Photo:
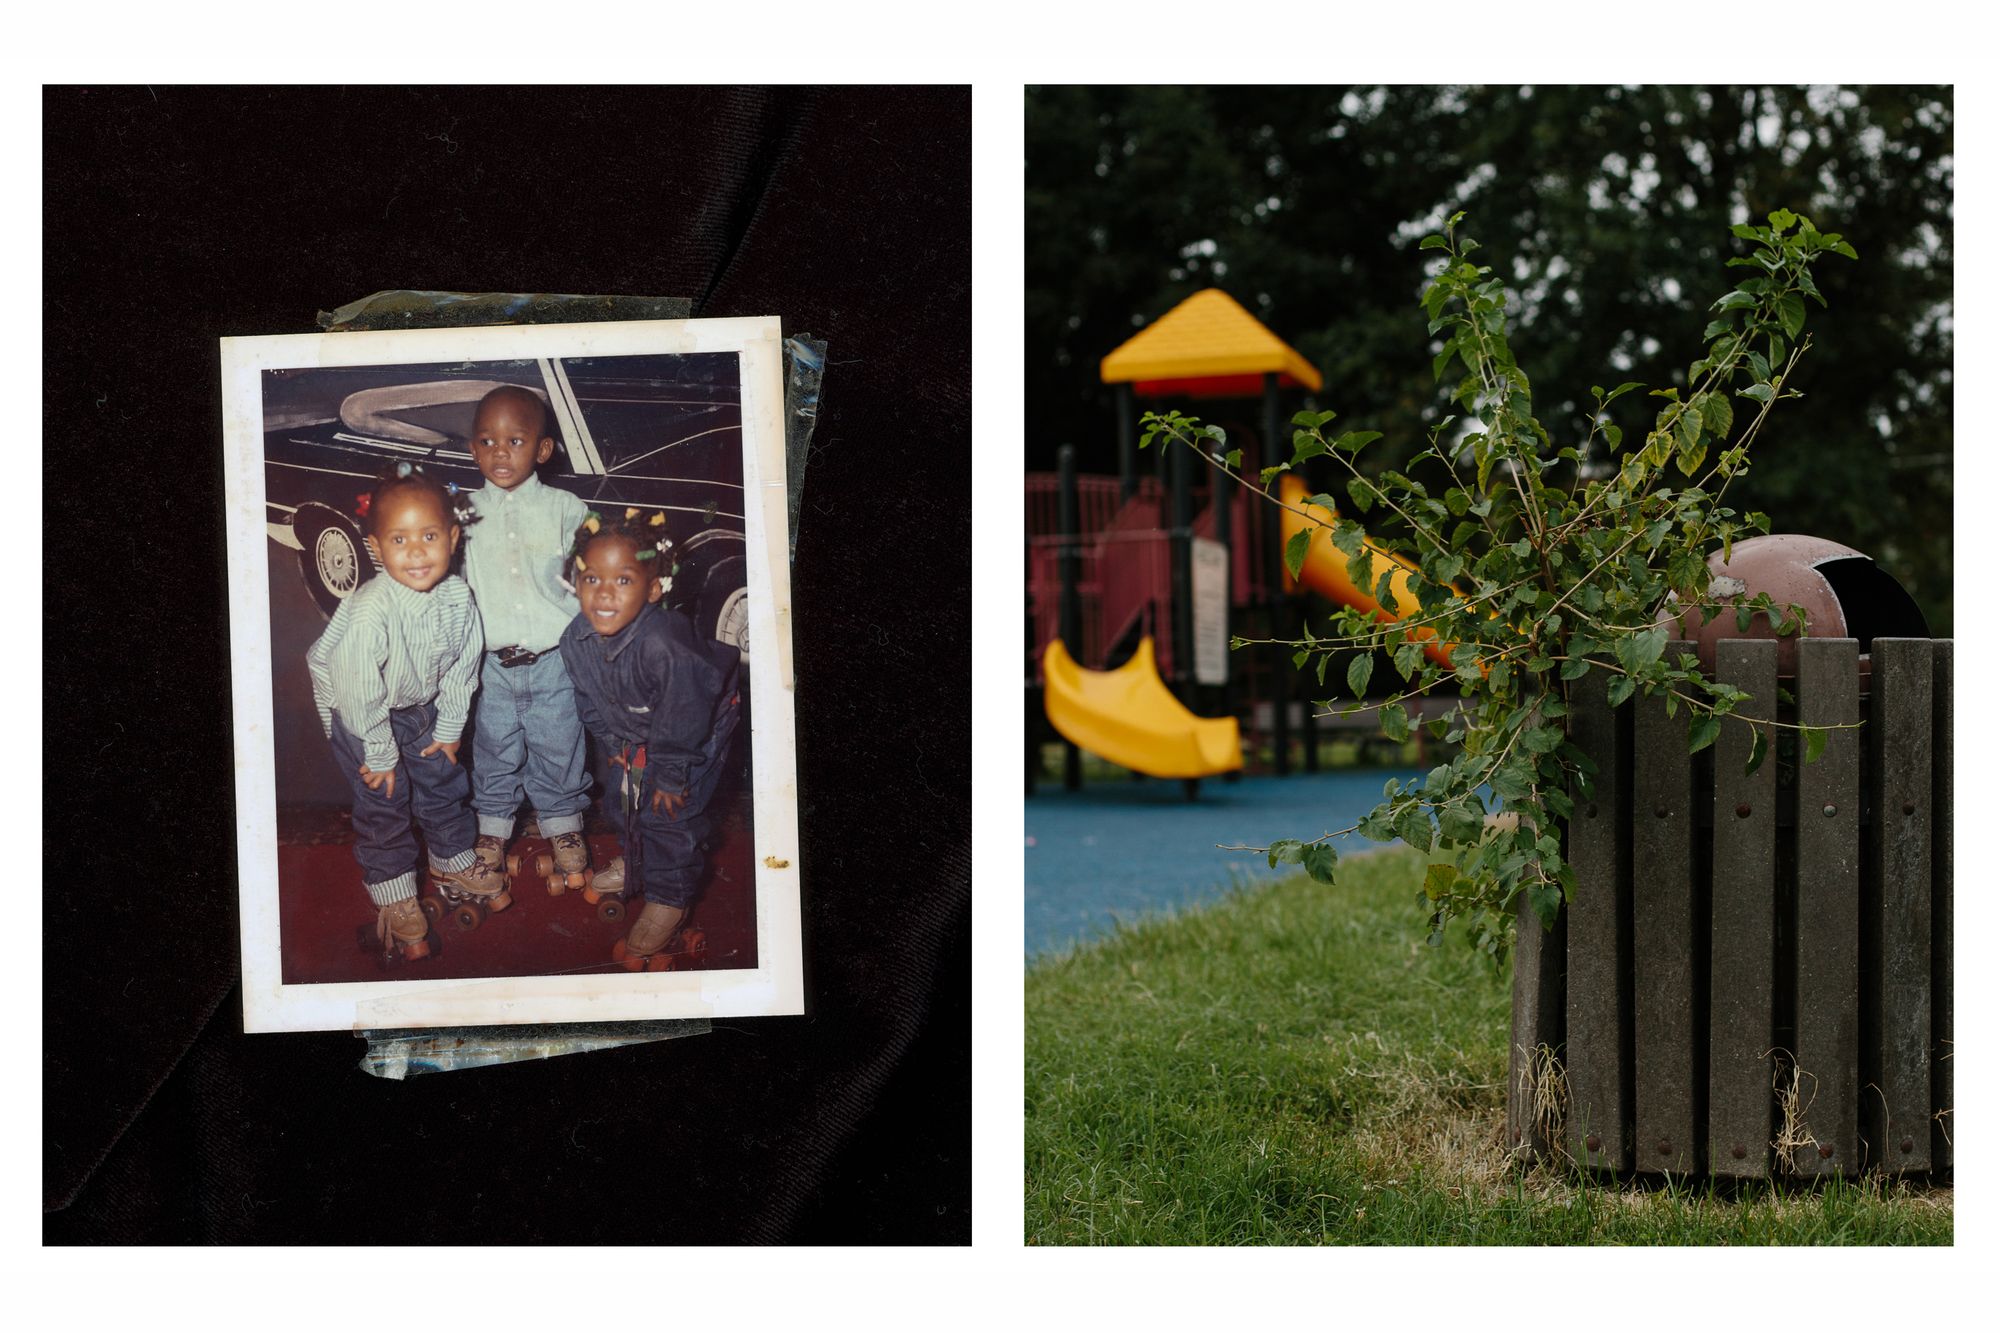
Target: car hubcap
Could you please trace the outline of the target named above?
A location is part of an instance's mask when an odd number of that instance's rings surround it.
[[[739,589],[729,597],[717,617],[716,638],[720,641],[733,644],[746,661],[748,656],[748,620],[747,591]]]
[[[358,582],[358,563],[352,541],[346,533],[336,528],[327,528],[315,540],[314,553],[316,567],[323,584],[335,595],[344,598],[354,590]]]

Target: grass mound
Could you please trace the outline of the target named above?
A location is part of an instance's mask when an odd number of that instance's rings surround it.
[[[1243,890],[1213,908],[1126,928],[1100,944],[1031,965],[1026,976],[1026,1212],[1028,1244],[1951,1243],[1951,1191],[1876,1182],[1718,1192],[1707,1187],[1599,1186],[1544,1167],[1517,1172],[1503,1150],[1508,983],[1455,938],[1432,950],[1422,940],[1420,858],[1393,852],[1342,862],[1342,884],[1331,889],[1302,877]]]

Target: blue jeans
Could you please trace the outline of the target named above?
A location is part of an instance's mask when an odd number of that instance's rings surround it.
[[[654,810],[648,798],[637,812],[627,817],[623,842],[628,862],[628,883],[635,877],[646,900],[686,909],[697,898],[706,862],[707,840],[715,830],[719,803],[730,768],[731,749],[741,713],[740,706],[725,709],[705,750],[705,761],[690,771],[686,804],[676,818]],[[607,799],[616,800],[616,787],[607,790]]]
[[[389,720],[399,753],[394,794],[367,787],[358,774],[365,762],[363,747],[336,713],[330,741],[332,753],[351,789],[355,855],[372,898],[381,905],[415,895],[418,848],[411,824],[421,827],[433,866],[456,870],[469,861],[475,833],[467,771],[440,751],[427,757],[419,753],[433,741],[436,707],[426,704],[390,711]]]
[[[505,838],[512,834],[515,816],[525,796],[535,809],[544,837],[581,829],[590,786],[585,770],[583,727],[576,709],[573,686],[559,651],[552,650],[531,664],[509,668],[490,652],[483,657],[471,756],[473,799],[480,833]]]

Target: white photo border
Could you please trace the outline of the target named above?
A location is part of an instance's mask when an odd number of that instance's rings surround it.
[[[246,1032],[392,1028],[800,1014],[804,1012],[796,788],[781,327],[777,317],[533,325],[221,338],[225,482],[244,1018]],[[749,635],[757,967],[742,969],[284,985],[280,952],[270,592],[266,553],[263,382],[264,370],[549,357],[693,354],[739,353]]]

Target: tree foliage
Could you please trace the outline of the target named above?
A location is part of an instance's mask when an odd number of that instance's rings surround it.
[[[1397,605],[1391,589],[1403,570],[1384,559],[1377,579],[1359,524],[1350,518],[1314,519],[1349,558],[1348,571],[1396,620],[1348,607],[1334,617],[1335,633],[1293,644],[1302,662],[1356,648],[1346,683],[1355,700],[1369,695],[1375,651],[1391,652],[1406,687],[1379,708],[1384,735],[1400,739],[1415,725],[1403,701],[1447,682],[1466,691],[1467,705],[1428,724],[1459,750],[1425,776],[1387,784],[1382,802],[1355,827],[1367,838],[1404,841],[1435,860],[1425,881],[1436,939],[1454,916],[1472,917],[1475,943],[1497,956],[1504,951],[1515,902],[1524,897],[1547,925],[1575,888],[1556,824],[1572,814],[1573,792],[1590,790],[1592,762],[1567,736],[1579,691],[1600,691],[1613,707],[1636,695],[1673,715],[1685,709],[1690,753],[1710,747],[1747,694],[1704,677],[1695,655],[1664,652],[1682,615],[1767,615],[1780,636],[1799,631],[1803,613],[1710,576],[1708,555],[1746,533],[1769,531],[1769,519],[1727,505],[1732,485],[1751,474],[1752,447],[1805,364],[1808,303],[1825,304],[1818,264],[1827,256],[1857,257],[1851,244],[1785,209],[1732,230],[1747,251],[1726,261],[1745,275],[1716,301],[1682,386],[1653,390],[1653,421],[1628,439],[1611,417],[1620,398],[1647,401],[1638,382],[1590,387],[1591,410],[1575,430],[1549,430],[1537,416],[1532,382],[1511,347],[1508,287],[1451,218],[1419,247],[1443,255],[1420,299],[1429,335],[1443,344],[1430,366],[1471,428],[1460,433],[1446,417],[1407,469],[1364,470],[1358,458],[1382,436],[1375,431],[1332,432],[1333,411],[1298,413],[1290,460],[1265,468],[1262,480],[1321,457],[1344,468],[1357,506],[1395,516],[1398,535],[1376,540],[1415,569],[1406,586],[1415,605]],[[1310,841],[1284,840],[1262,850],[1330,882],[1338,831]],[[1148,413],[1145,437],[1204,451],[1212,433],[1191,417]],[[1752,729],[1751,768],[1766,760],[1775,718],[1734,718]],[[1310,527],[1285,552],[1295,576],[1314,537]],[[1489,827],[1485,791],[1514,822]],[[1444,645],[1445,667],[1424,655],[1425,639]],[[1440,476],[1431,486],[1409,474],[1422,462]]]
[[[1436,385],[1410,350],[1408,308],[1425,282],[1420,241],[1460,208],[1472,213],[1518,299],[1508,315],[1513,349],[1550,389],[1536,407],[1547,423],[1582,422],[1594,408],[1581,389],[1609,377],[1685,389],[1685,350],[1710,317],[1699,307],[1735,226],[1789,206],[1838,231],[1871,262],[1821,273],[1817,281],[1843,317],[1821,334],[1782,421],[1731,495],[1745,508],[1770,512],[1778,530],[1814,533],[1864,550],[1914,593],[1937,634],[1950,633],[1952,176],[1952,97],[1940,87],[1036,88],[1027,100],[1029,466],[1050,466],[1056,444],[1074,441],[1109,471],[1113,420],[1096,374],[1097,360],[1176,301],[1205,286],[1223,286],[1325,372],[1324,401],[1385,433],[1370,468],[1408,468],[1450,406],[1455,381]],[[1646,431],[1647,407],[1640,394],[1614,404],[1611,421],[1628,434]],[[1235,434],[1254,433],[1255,409],[1208,413]]]

